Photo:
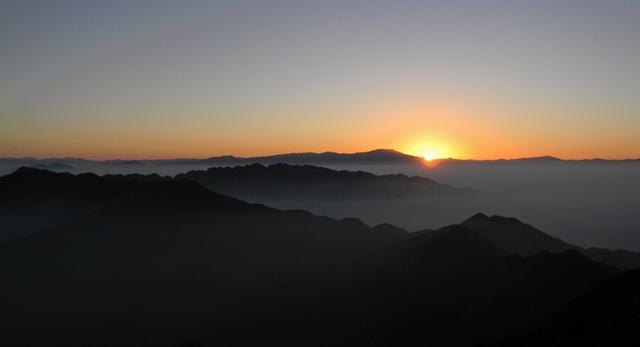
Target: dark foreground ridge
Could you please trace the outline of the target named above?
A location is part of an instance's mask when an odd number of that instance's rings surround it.
[[[602,307],[610,300],[618,300],[605,288],[617,288],[619,269],[589,259],[566,244],[514,219],[476,215],[462,224],[410,234],[389,224],[371,228],[353,217],[341,220],[315,216],[303,211],[283,211],[245,202],[212,191],[190,180],[168,180],[154,176],[108,176],[57,174],[37,169],[24,169],[0,179],[0,211],[15,210],[53,216],[27,235],[0,243],[0,320],[3,324],[0,346],[169,346],[186,345],[219,346],[281,345],[334,346],[395,346],[402,345],[471,346],[512,341],[555,341],[559,328],[565,342],[580,341],[585,337],[569,333],[559,324],[595,302]],[[633,314],[623,311],[615,322],[631,330]],[[511,232],[524,240],[522,245],[506,234]]]

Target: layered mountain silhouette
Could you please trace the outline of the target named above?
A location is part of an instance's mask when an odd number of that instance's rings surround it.
[[[174,178],[155,175],[105,175],[57,173],[33,168],[22,168],[10,175],[0,177],[0,238],[0,242],[16,237],[24,236],[42,227],[58,225],[105,206],[154,189],[163,181],[194,181],[217,192],[243,197],[260,197],[297,199],[357,199],[426,196],[433,194],[467,194],[473,191],[439,184],[427,178],[398,175],[375,175],[363,172],[337,171],[318,167],[277,164],[269,166],[255,164],[241,167],[214,168],[204,171],[192,171]],[[463,225],[509,254],[528,256],[542,251],[559,252],[566,250],[576,250],[594,261],[606,263],[621,269],[640,268],[640,253],[623,250],[610,250],[602,248],[583,248],[566,243],[514,218],[495,216],[490,217],[480,213],[464,221]]]
[[[471,194],[473,190],[466,188],[457,188],[439,183],[424,177],[410,177],[401,174],[391,175],[377,175],[360,171],[338,171],[315,166],[303,165],[274,164],[267,166],[260,164],[231,167],[216,167],[203,171],[191,171],[185,174],[176,175],[176,179],[189,179],[197,182],[215,191],[234,196],[246,198],[253,197],[266,197],[270,199],[330,199],[334,200],[369,199],[388,199],[425,197],[439,195],[458,195]]]
[[[331,297],[321,307],[343,312],[337,319],[341,326],[349,327],[342,339],[350,341],[344,345],[411,345],[419,341],[425,345],[470,346],[489,343],[521,334],[544,324],[574,297],[616,272],[611,267],[593,262],[575,251],[568,251],[558,254],[546,252],[528,257],[508,255],[462,225],[452,227],[441,233],[419,235],[386,248],[341,269],[323,296],[314,291],[312,297]],[[333,323],[325,324],[325,330],[332,330]]]
[[[92,174],[73,175],[66,173],[56,173],[46,170],[24,167],[11,174],[0,177],[0,242],[16,237],[25,236],[38,229],[44,227],[61,224],[74,219],[86,213],[94,211],[106,205],[153,188],[153,184],[147,181],[158,181],[164,179],[156,175],[146,175],[110,176],[102,177]]]
[[[72,176],[25,168],[7,178],[31,189],[20,195],[16,184],[2,193],[2,197],[19,196],[28,200],[33,193],[47,195],[54,207],[61,201],[72,203],[83,202],[95,208],[54,226],[43,228],[26,237],[9,240],[0,247],[0,271],[7,284],[2,287],[2,321],[12,320],[13,333],[0,337],[7,339],[4,345],[30,343],[51,345],[72,343],[139,344],[150,334],[154,344],[177,340],[210,324],[220,330],[228,320],[239,319],[236,315],[249,314],[257,306],[274,302],[277,289],[303,279],[307,275],[407,237],[405,231],[385,225],[372,229],[356,219],[337,220],[315,216],[303,211],[280,211],[260,205],[246,203],[211,191],[191,181],[138,181],[104,178],[93,175]],[[167,326],[171,328],[165,342],[160,334],[151,331]],[[212,338],[221,332],[214,330]]]
[[[315,165],[330,164],[370,164],[374,163],[383,164],[413,164],[422,162],[421,158],[390,149],[377,149],[368,152],[346,153],[327,152],[317,153],[310,152],[304,153],[295,153],[256,157],[241,157],[227,156],[213,157],[203,160],[210,164],[226,163],[241,164],[253,163],[272,164],[278,163]]]
[[[372,151],[352,153],[323,152],[319,153],[314,152],[279,154],[266,156],[242,157],[227,155],[204,158],[150,159],[128,160],[110,160],[102,161],[77,158],[0,158],[0,166],[8,167],[10,172],[22,166],[26,166],[57,171],[90,171],[95,168],[113,168],[113,173],[124,167],[145,167],[156,168],[161,171],[163,167],[180,166],[198,168],[216,166],[236,166],[256,164],[269,165],[281,163],[293,165],[309,165],[331,167],[363,167],[383,165],[390,166],[412,166],[420,168],[426,164],[423,158],[407,154],[391,149],[377,149]],[[617,160],[594,159],[574,160],[561,159],[551,156],[541,156],[510,159],[482,160],[473,160],[446,158],[433,160],[432,164],[442,167],[451,166],[520,165],[624,165],[640,163],[640,158]]]
[[[156,175],[106,175],[102,177],[88,173],[75,176],[68,173],[57,174],[50,171],[24,167],[12,174],[0,177],[0,231],[0,242],[9,238],[27,235],[41,227],[60,223],[75,217],[153,186],[153,182],[191,180],[199,183],[217,192],[247,199],[253,198],[280,199],[323,199],[342,200],[385,199],[472,194],[472,189],[457,188],[435,182],[427,178],[401,175],[387,175],[379,176],[364,172],[339,171],[311,166],[298,166],[283,164],[269,165],[254,164],[240,167],[212,168],[205,171],[193,171],[173,178]]]
[[[70,165],[66,164],[57,162],[46,162],[44,163],[39,163],[32,166],[33,168],[49,170],[54,171],[69,171],[75,169]]]
[[[464,221],[463,225],[498,247],[507,253],[528,256],[544,251],[557,253],[569,250],[574,250],[595,261],[609,264],[622,270],[640,268],[640,253],[623,250],[612,250],[601,248],[589,248],[585,249],[568,243],[544,233],[532,226],[521,222],[517,219],[499,216],[487,216],[483,214],[478,214]]]
[[[391,149],[377,149],[372,151],[352,153],[344,153],[328,152],[316,153],[312,152],[279,154],[266,156],[248,157],[239,157],[231,155],[218,156],[201,159],[186,158],[145,160],[113,160],[101,161],[78,158],[47,158],[43,159],[29,158],[0,158],[0,164],[6,165],[27,166],[42,164],[60,163],[72,166],[86,164],[129,165],[133,164],[148,165],[191,165],[226,166],[247,165],[257,163],[265,165],[284,163],[294,165],[324,165],[357,164],[365,165],[376,164],[423,164],[423,158],[410,155]]]
[[[617,268],[586,258],[581,251],[514,219],[477,215],[460,224],[436,230],[410,233],[388,224],[371,227],[352,217],[340,220],[316,216],[304,211],[283,211],[221,195],[193,181],[141,175],[123,176],[70,175],[25,168],[0,179],[0,210],[19,206],[26,218],[30,209],[43,216],[50,209],[71,211],[51,216],[27,236],[11,238],[0,245],[0,297],[1,345],[93,346],[224,345],[390,346],[407,345],[470,346],[520,338],[538,330],[542,331],[573,309],[568,305],[616,277]],[[554,339],[554,331],[543,338]]]

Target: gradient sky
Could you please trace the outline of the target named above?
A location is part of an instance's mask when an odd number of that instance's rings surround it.
[[[415,154],[428,150],[447,156],[482,159],[548,155],[570,158],[604,157],[609,158],[640,157],[640,1],[478,1],[298,1],[0,1],[0,156],[77,156],[101,159],[126,158],[204,157],[223,154],[248,155],[309,151],[361,151],[377,148],[393,148]]]

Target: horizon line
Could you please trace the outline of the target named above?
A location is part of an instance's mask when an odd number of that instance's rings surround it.
[[[201,160],[214,159],[228,157],[235,159],[256,159],[292,155],[320,155],[325,154],[348,155],[367,154],[377,152],[393,152],[412,158],[425,160],[423,157],[410,154],[391,148],[378,148],[366,151],[346,152],[326,151],[316,152],[312,151],[296,152],[285,152],[252,156],[238,156],[231,154],[222,154],[203,157],[174,157],[144,158],[136,158],[122,159],[122,157],[116,157],[108,159],[97,159],[89,157],[73,156],[1,156],[0,160],[12,159],[17,160],[33,159],[38,160],[63,160],[67,159],[94,161],[100,162],[115,161],[160,161],[183,160]],[[591,157],[579,158],[563,158],[553,155],[547,154],[545,155],[539,155],[519,157],[486,159],[464,158],[447,157],[435,158],[429,161],[457,160],[460,161],[509,161],[539,159],[547,159],[563,161],[627,161],[640,160],[640,156],[636,157],[616,158]]]

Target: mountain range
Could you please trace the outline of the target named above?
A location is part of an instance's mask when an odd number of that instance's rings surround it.
[[[427,178],[398,175],[375,175],[363,172],[337,171],[318,167],[277,164],[269,166],[255,164],[241,167],[212,168],[205,171],[194,171],[174,177],[136,174],[126,175],[108,175],[55,173],[51,171],[24,167],[9,175],[0,177],[0,228],[5,231],[0,234],[0,241],[27,235],[43,227],[60,224],[148,190],[152,190],[164,182],[189,182],[196,183],[216,192],[239,197],[262,197],[290,199],[391,199],[401,197],[407,198],[437,194],[444,195],[461,195],[470,194],[474,191],[439,184]],[[462,224],[509,253],[527,256],[543,251],[559,252],[567,250],[576,250],[593,260],[610,264],[621,269],[632,269],[640,266],[640,253],[623,250],[611,250],[603,248],[583,248],[564,242],[514,218],[495,216],[490,217],[479,213]]]
[[[27,157],[23,158],[0,158],[0,168],[5,167],[4,171],[9,172],[24,166],[61,171],[84,172],[96,167],[109,167],[115,170],[127,167],[148,167],[181,166],[199,168],[217,166],[231,166],[246,165],[258,163],[268,165],[281,163],[295,165],[309,165],[334,167],[341,166],[361,167],[375,165],[405,165],[421,167],[425,165],[427,161],[420,157],[407,154],[391,149],[377,149],[372,151],[352,153],[323,152],[319,153],[309,152],[250,157],[239,157],[231,155],[227,155],[204,158],[150,159],[128,160],[107,160],[103,161],[78,158],[48,158],[40,159]],[[478,160],[446,158],[433,160],[429,165],[434,166],[487,165],[526,165],[549,164],[611,165],[636,164],[640,163],[640,158],[636,158],[617,160],[610,160],[597,158],[578,160],[565,160],[550,156],[489,160]]]
[[[75,175],[25,167],[18,169],[15,173],[0,177],[0,229],[6,230],[0,234],[0,242],[9,238],[26,235],[44,226],[63,222],[129,196],[142,190],[149,189],[161,181],[194,181],[217,192],[246,199],[258,198],[271,200],[278,199],[348,200],[387,199],[438,196],[464,196],[474,193],[471,189],[457,188],[435,182],[427,178],[401,175],[375,175],[364,172],[337,171],[319,167],[278,164],[267,166],[254,164],[246,166],[213,168],[204,171],[192,171],[172,177],[153,174],[108,175],[100,176],[89,173]]]
[[[637,271],[621,273],[622,267],[587,258],[588,252],[559,240],[513,218],[478,214],[457,225],[411,233],[387,224],[371,227],[354,218],[333,219],[298,210],[284,211],[222,195],[188,179],[168,179],[155,175],[108,176],[60,174],[26,167],[0,179],[0,211],[19,211],[26,221],[16,220],[14,226],[27,223],[35,230],[0,242],[0,274],[4,280],[0,292],[0,319],[2,326],[1,345],[94,346],[127,345],[133,346],[224,345],[395,346],[406,345],[471,346],[482,344],[566,342],[585,341],[585,334],[573,334],[561,324],[580,314],[621,313],[613,327],[601,318],[575,322],[575,327],[596,326],[603,337],[618,330],[629,335],[634,326],[633,306],[621,306],[627,296],[616,297],[611,294],[637,291]],[[2,231],[10,233],[11,226],[3,225]]]
[[[244,198],[261,196],[273,199],[338,199],[342,200],[355,199],[388,199],[422,197],[442,195],[459,195],[472,194],[473,190],[466,188],[458,188],[438,183],[428,178],[415,176],[411,177],[402,174],[386,175],[375,175],[367,172],[359,171],[334,170],[310,165],[292,165],[279,163],[266,166],[259,164],[230,167],[214,167],[206,170],[194,171],[177,175],[175,179],[188,179],[199,183],[215,191],[234,196]]]

